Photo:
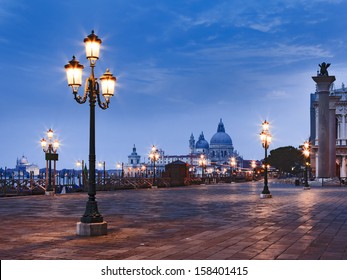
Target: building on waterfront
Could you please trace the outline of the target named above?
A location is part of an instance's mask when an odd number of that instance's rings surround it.
[[[229,172],[231,168],[242,168],[244,160],[243,159],[234,148],[232,140],[229,134],[227,134],[222,119],[220,119],[216,132],[211,138],[210,143],[206,140],[203,132],[201,132],[196,143],[192,132],[189,141],[189,153],[184,154],[172,155],[166,154],[164,150],[159,147],[157,148],[158,158],[155,162],[155,170],[158,175],[165,171],[165,166],[171,163],[178,161],[189,164],[190,172],[196,174],[202,174],[202,169],[200,161],[202,154],[206,161],[204,168],[207,173],[215,173],[213,172],[224,173]],[[128,162],[123,165],[125,176],[140,177],[148,177],[153,175],[154,169],[154,163],[149,154],[144,157],[144,161],[141,162],[141,156],[137,154],[135,145],[134,144],[132,152],[128,157]],[[235,165],[231,167],[231,158],[234,158]]]
[[[332,154],[331,159],[325,158],[326,161],[331,161],[330,166],[330,172],[328,177],[339,177],[343,178],[347,177],[347,170],[346,166],[347,154],[347,89],[343,83],[341,88],[335,89],[332,83],[329,93],[329,137],[331,140],[329,146],[329,154]],[[312,147],[310,156],[312,172],[315,177],[320,177],[319,166],[319,160],[318,156],[319,146],[319,132],[322,128],[319,122],[319,94],[316,92],[311,94],[310,111],[310,140]]]
[[[189,139],[189,154],[173,155],[166,155],[162,149],[158,149],[159,157],[158,161],[156,163],[156,168],[159,173],[165,170],[165,165],[176,161],[180,161],[189,164],[191,173],[200,174],[202,173],[201,160],[201,155],[203,155],[205,160],[204,168],[207,173],[220,172],[224,173],[231,168],[231,158],[235,158],[235,165],[233,168],[243,168],[243,159],[234,148],[231,137],[226,133],[223,121],[221,118],[217,127],[217,131],[211,138],[210,143],[206,140],[203,132],[201,132],[197,141],[196,142],[193,133],[191,135]],[[149,169],[153,168],[153,163],[149,157],[148,157],[146,165]]]
[[[15,172],[18,173],[22,172],[32,174],[35,176],[39,175],[39,173],[40,171],[38,166],[34,164],[29,163],[28,159],[23,155],[19,160],[17,157]]]
[[[143,176],[143,174],[145,171],[144,167],[144,163],[141,163],[141,157],[142,156],[138,155],[135,144],[134,144],[132,149],[132,153],[129,155],[128,156],[128,161],[126,165],[122,164],[122,169],[120,175],[122,172],[125,176],[136,177]]]
[[[217,168],[222,166],[226,166],[230,165],[231,158],[234,158],[236,163],[238,167],[243,167],[243,159],[234,148],[232,140],[229,134],[226,133],[225,127],[221,118],[217,127],[217,131],[212,137],[209,144],[205,139],[202,131],[196,144],[192,133],[189,142],[191,165],[197,166],[200,156],[204,155],[209,165]]]

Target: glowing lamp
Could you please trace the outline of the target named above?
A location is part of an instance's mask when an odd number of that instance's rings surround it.
[[[60,144],[58,140],[57,139],[53,142],[53,146],[54,150],[55,151],[59,148]]]
[[[52,140],[53,136],[54,133],[52,129],[49,129],[47,132],[47,136],[50,140],[51,138]]]
[[[94,34],[94,29],[90,35],[89,35],[84,39],[86,54],[87,59],[89,60],[91,65],[95,65],[96,60],[99,58],[100,48],[102,42],[101,39],[99,39],[97,35]]]
[[[73,58],[69,63],[64,66],[66,71],[68,83],[68,86],[71,86],[73,90],[74,93],[77,93],[78,89],[82,84],[82,71],[84,68],[84,66],[80,64],[78,60],[77,61],[74,55]]]
[[[41,141],[41,146],[43,149],[46,148],[47,142],[45,138],[42,138]]]
[[[114,94],[116,82],[116,77],[113,76],[111,72],[110,72],[108,68],[105,73],[100,77],[102,92],[102,94],[105,98],[107,103],[109,100]]]

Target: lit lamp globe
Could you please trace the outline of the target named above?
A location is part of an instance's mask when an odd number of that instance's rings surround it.
[[[90,62],[90,63],[91,66],[95,65],[96,60],[99,58],[100,49],[102,41],[98,37],[98,36],[94,34],[94,30],[92,30],[92,33],[85,38],[84,41],[85,45],[86,57]]]
[[[109,69],[107,69],[105,73],[100,78],[102,91],[102,95],[103,95],[107,103],[108,103],[110,99],[114,94],[116,82],[116,77],[113,76]]]
[[[74,55],[72,59],[72,60],[67,64],[63,67],[66,69],[67,80],[68,82],[68,86],[71,86],[73,90],[73,93],[77,93],[78,89],[82,84],[82,71],[84,68],[84,66],[80,64],[78,60],[77,61]]]

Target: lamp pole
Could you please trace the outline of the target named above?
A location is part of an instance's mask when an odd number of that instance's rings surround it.
[[[78,224],[77,233],[79,235],[102,235],[107,234],[107,223],[103,221],[103,216],[99,213],[96,198],[96,191],[95,168],[96,163],[95,146],[95,108],[97,103],[100,108],[104,110],[109,107],[110,99],[114,94],[116,79],[107,68],[106,72],[100,77],[101,89],[100,91],[99,83],[94,73],[95,64],[99,57],[100,46],[102,41],[93,32],[84,39],[86,53],[86,57],[89,61],[91,71],[90,75],[86,81],[84,95],[82,96],[78,95],[78,89],[82,84],[82,71],[84,67],[74,56],[65,67],[67,75],[68,85],[72,87],[74,98],[79,104],[84,104],[89,98],[90,112],[89,159],[89,175],[88,198],[84,215],[81,218],[82,225]],[[104,224],[99,231],[91,228],[98,228],[92,224],[102,223]],[[106,101],[101,101],[101,93],[105,100]],[[91,224],[88,226],[85,224]]]
[[[233,178],[234,180],[235,182],[236,180],[236,179],[234,175],[234,171],[236,164],[237,166],[236,159],[235,157],[231,157],[230,159],[231,173],[230,171],[231,175],[231,182]]]
[[[160,155],[159,154],[157,148],[153,145],[151,149],[151,151],[149,155],[149,156],[153,163],[153,183],[152,188],[157,188],[156,183],[156,162],[159,158]]]
[[[255,176],[256,168],[257,165],[255,160],[252,160],[251,164],[253,176],[252,175],[253,178],[253,182],[255,180]]]
[[[308,183],[308,168],[309,162],[308,164],[308,159],[310,155],[310,145],[309,141],[305,141],[304,143],[302,152],[304,156],[305,160],[305,181],[303,189],[305,190],[309,190],[310,188],[309,184]]]
[[[204,177],[204,173],[206,165],[206,159],[204,154],[201,154],[200,157],[199,162],[199,166],[201,166],[202,170],[202,178]]]
[[[104,161],[99,161],[98,165],[99,167],[103,167],[103,180],[101,180],[103,186],[104,185],[106,184],[106,162]]]
[[[265,120],[262,124],[262,132],[260,133],[260,137],[262,144],[263,147],[265,151],[264,164],[265,165],[264,170],[264,187],[262,192],[260,196],[262,198],[271,198],[272,196],[269,190],[268,185],[268,160],[267,151],[271,142],[272,137],[269,131],[269,122],[268,122]]]
[[[54,163],[54,172],[56,168],[56,161],[58,160],[58,156],[57,151],[60,145],[58,140],[53,138],[54,133],[52,129],[49,129],[46,134],[47,134],[48,141],[44,138],[41,139],[41,146],[45,154],[46,166],[46,179],[47,177],[47,168],[48,170],[48,186],[46,186],[46,194],[56,193],[55,192],[55,187],[53,190],[52,185],[52,167],[51,162],[53,159]],[[54,174],[55,176],[55,171]],[[47,178],[46,181],[47,183]]]

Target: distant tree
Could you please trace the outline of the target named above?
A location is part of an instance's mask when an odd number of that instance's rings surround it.
[[[304,159],[303,158],[302,151],[292,146],[284,146],[286,147],[281,147],[270,151],[270,153],[268,157],[268,162],[270,166],[274,167],[280,171],[281,172],[283,172],[295,174],[299,172],[300,172],[302,164]]]

